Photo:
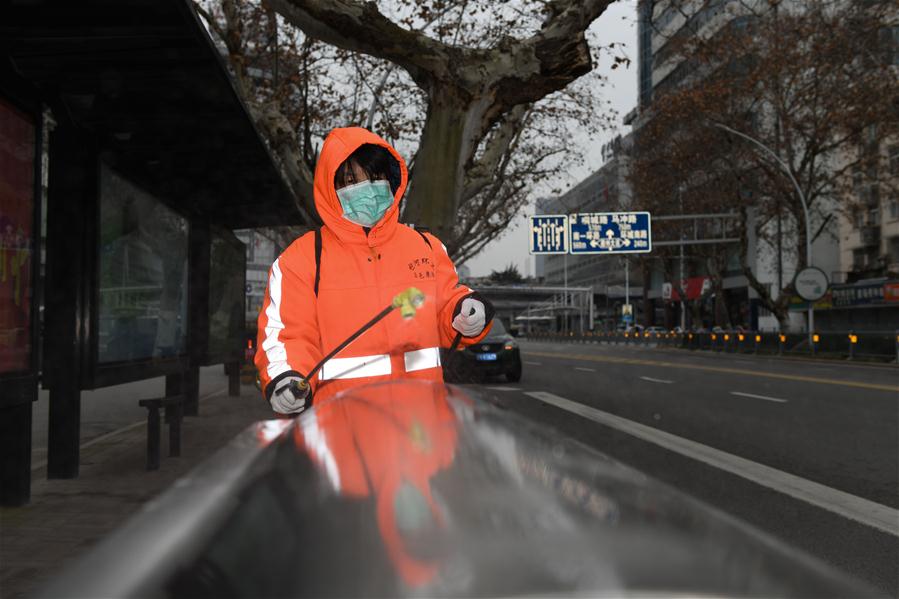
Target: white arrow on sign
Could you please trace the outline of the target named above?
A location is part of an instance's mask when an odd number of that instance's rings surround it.
[[[607,229],[606,235],[609,239],[613,238],[615,236],[614,232],[610,229],[608,231]]]

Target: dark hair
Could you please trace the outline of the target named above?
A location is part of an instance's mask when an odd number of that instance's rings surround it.
[[[393,193],[395,194],[401,182],[401,177],[399,163],[387,149],[381,146],[373,144],[363,144],[350,155],[336,170],[334,180],[335,187],[346,178],[346,170],[350,161],[355,161],[366,173],[370,180],[385,179],[389,182]]]

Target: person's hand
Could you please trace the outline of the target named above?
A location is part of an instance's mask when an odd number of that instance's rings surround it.
[[[283,414],[299,414],[307,407],[311,392],[310,386],[306,380],[297,376],[289,376],[279,381],[270,399],[270,403],[274,411]]]
[[[467,297],[461,301],[461,308],[459,312],[454,318],[452,322],[453,328],[464,336],[469,337],[474,337],[481,333],[486,325],[487,321],[485,304],[481,301],[472,297]]]

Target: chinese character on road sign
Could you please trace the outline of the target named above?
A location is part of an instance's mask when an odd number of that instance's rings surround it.
[[[571,254],[602,253],[642,253],[651,251],[651,229],[650,214],[646,212],[632,212],[628,213],[589,213],[573,214],[569,216],[570,249]]]
[[[529,234],[530,246],[530,254],[568,254],[568,215],[538,215],[529,217],[530,223]]]

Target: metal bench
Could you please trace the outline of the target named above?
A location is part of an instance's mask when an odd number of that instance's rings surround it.
[[[160,408],[165,408],[165,420],[169,427],[169,457],[180,457],[181,427],[182,413],[184,398],[183,394],[169,397],[139,400],[139,405],[148,409],[147,444],[147,470],[157,470],[160,466],[161,429]]]

